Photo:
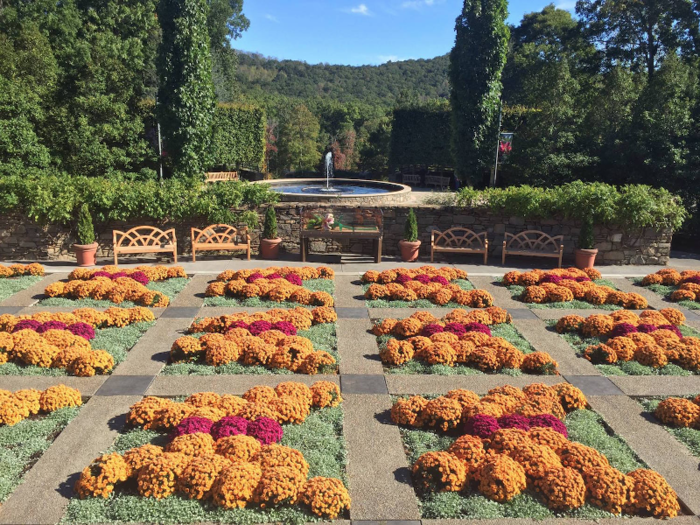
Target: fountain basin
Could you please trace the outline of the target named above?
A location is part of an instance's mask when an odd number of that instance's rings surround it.
[[[272,190],[280,194],[282,201],[295,202],[338,203],[364,205],[399,204],[407,201],[412,189],[402,184],[377,181],[349,179],[330,179],[331,191],[326,190],[326,179],[316,178],[308,178],[306,179],[280,179],[256,182],[270,185]]]

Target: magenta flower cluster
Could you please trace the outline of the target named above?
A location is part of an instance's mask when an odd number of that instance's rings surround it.
[[[451,333],[459,337],[464,336],[467,332],[464,325],[457,323],[447,323],[444,328],[444,331]]]
[[[431,323],[423,327],[422,332],[421,330],[421,335],[425,337],[430,337],[435,334],[441,333],[446,329],[440,325],[435,323]]]
[[[562,276],[554,274],[547,274],[539,281],[542,283],[548,283],[559,284],[562,280]]]
[[[264,332],[268,331],[272,329],[272,324],[268,321],[262,320],[258,320],[250,324],[249,330],[252,335],[257,336]]]
[[[430,284],[431,280],[430,276],[423,274],[420,275],[417,275],[414,279],[414,280],[419,282],[424,285]]]
[[[475,322],[473,323],[468,323],[463,326],[467,332],[481,332],[486,334],[490,337],[492,334],[490,328],[486,325],[482,323]]]
[[[700,284],[700,275],[695,275],[685,278],[683,282],[686,283]]]
[[[92,275],[92,279],[100,277],[105,277],[114,280],[125,277],[133,280],[145,286],[149,283],[149,279],[145,273],[138,271],[128,275],[124,272],[111,273],[103,271],[97,271]]]
[[[293,285],[302,286],[303,282],[300,276],[299,276],[295,274],[289,274],[284,278]]]
[[[273,419],[262,417],[252,422],[237,416],[227,416],[216,422],[200,417],[191,417],[185,418],[173,429],[168,438],[172,440],[181,435],[197,433],[210,433],[215,441],[225,437],[236,435],[247,435],[255,438],[263,445],[267,445],[281,441],[284,433],[281,425]]]
[[[218,421],[211,426],[210,432],[215,441],[225,437],[236,435],[247,434],[249,422],[245,419],[237,416],[227,416]]]
[[[50,330],[67,330],[74,334],[74,335],[82,337],[87,340],[95,339],[95,332],[92,326],[86,323],[79,322],[69,325],[59,321],[49,321],[42,323],[32,319],[25,319],[18,322],[13,329],[13,332],[18,332],[22,330],[31,330],[40,333],[44,333]]]
[[[611,338],[618,337],[623,337],[629,334],[639,332],[636,326],[630,323],[620,323],[613,328],[609,335]]]
[[[568,432],[565,425],[557,418],[549,414],[542,414],[530,418],[515,414],[503,416],[497,419],[487,415],[479,414],[468,419],[463,426],[464,433],[482,438],[487,438],[493,433],[503,428],[512,428],[526,431],[532,428],[539,427],[550,428],[568,438]]]
[[[236,321],[230,325],[227,331],[230,331],[237,328],[242,328],[249,331],[252,335],[257,336],[270,330],[277,330],[288,336],[297,334],[297,329],[293,324],[285,321],[280,321],[273,324],[267,321],[259,320],[249,324],[242,321]]]
[[[412,281],[411,277],[405,274],[399,274],[396,278],[394,282],[395,282],[402,285],[407,283],[408,282]]]
[[[278,279],[282,279],[283,277],[279,274],[274,273],[267,276],[267,277],[258,272],[257,272],[250,275],[246,280],[249,283],[253,283],[260,279],[274,280]],[[284,277],[287,281],[294,285],[301,286],[303,283],[302,279],[296,274],[289,274]]]
[[[286,321],[278,321],[273,324],[272,327],[273,330],[276,330],[281,332],[288,336],[293,336],[297,334],[297,330],[295,326],[291,323]]]
[[[643,333],[649,333],[653,332],[657,330],[656,326],[652,324],[639,324],[637,327],[637,331]]]
[[[684,337],[682,333],[678,327],[677,326],[668,324],[669,325],[662,325],[658,326],[658,329],[662,329],[671,331],[675,333],[679,338],[683,338]]]

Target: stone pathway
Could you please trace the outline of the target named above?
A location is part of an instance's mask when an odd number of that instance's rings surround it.
[[[179,396],[202,391],[239,394],[256,385],[274,385],[291,379],[309,384],[322,379],[339,383],[343,394],[344,433],[347,446],[349,486],[353,502],[350,518],[359,523],[398,522],[421,525],[420,508],[410,481],[409,468],[398,427],[390,423],[388,414],[394,394],[440,394],[456,388],[466,388],[481,394],[500,384],[522,386],[536,382],[551,384],[567,381],[582,389],[594,408],[617,434],[627,441],[643,461],[666,477],[678,493],[689,516],[676,519],[674,524],[697,523],[700,510],[700,483],[699,460],[662,428],[646,419],[635,397],[698,394],[700,390],[700,376],[604,377],[593,365],[578,357],[563,339],[547,329],[545,322],[573,312],[562,309],[530,310],[512,299],[506,289],[494,284],[492,276],[479,274],[482,267],[460,266],[472,274],[471,280],[477,287],[487,289],[496,298],[496,305],[509,309],[518,330],[538,350],[549,352],[559,363],[562,376],[522,376],[513,378],[503,375],[448,376],[384,374],[374,336],[368,333],[372,319],[390,316],[400,318],[414,313],[413,309],[367,309],[358,280],[360,268],[365,271],[369,266],[339,265],[336,286],[338,354],[342,357],[338,376],[271,375],[161,376],[172,341],[181,336],[195,317],[219,315],[236,311],[257,311],[249,308],[203,307],[204,289],[222,268],[196,275],[168,308],[157,310],[157,323],[142,337],[111,376],[87,378],[26,376],[0,376],[0,388],[15,390],[22,388],[44,389],[60,382],[79,389],[87,399],[86,405],[27,474],[23,482],[0,508],[0,523],[56,524],[62,517],[76,476],[91,460],[111,445],[123,423],[128,407],[144,395]],[[37,308],[35,304],[47,282],[66,277],[66,273],[54,273],[37,285],[0,302],[0,313],[26,313],[64,308]],[[422,520],[423,525],[462,525],[468,520]],[[661,299],[634,287],[649,298],[651,307],[659,308],[670,306]],[[261,262],[236,261],[228,265],[233,268],[262,266]],[[612,277],[617,287],[627,290],[633,285],[621,277]],[[687,312],[689,324],[700,329],[700,316]],[[374,268],[397,267],[397,262],[370,266]],[[563,519],[541,521],[536,523],[575,522]],[[592,309],[579,312],[586,316],[598,312]],[[447,310],[435,308],[435,316]],[[531,520],[516,520],[523,525]]]

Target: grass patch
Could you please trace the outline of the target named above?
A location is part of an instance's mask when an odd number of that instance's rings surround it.
[[[528,308],[535,309],[546,309],[550,308],[559,309],[591,309],[608,310],[612,311],[622,309],[620,306],[607,304],[599,305],[594,305],[585,301],[577,300],[567,302],[549,303],[538,304],[534,303],[524,303]],[[526,287],[518,285],[514,285],[505,287],[509,290],[513,299],[520,302],[520,297]],[[598,285],[607,286],[616,290],[618,289],[611,280],[602,279],[593,281]],[[499,278],[493,283],[502,285],[502,278]]]
[[[674,302],[670,300],[670,295],[676,290],[680,289],[680,286],[654,284],[647,286],[642,286],[642,278],[629,278],[635,285],[648,289],[661,296],[668,301],[676,305],[679,305],[692,310],[700,310],[700,302],[686,300],[678,302]]]
[[[0,426],[0,503],[5,502],[12,492],[22,481],[24,475],[36,462],[70,421],[78,414],[80,407],[72,407],[58,410],[48,414],[26,419],[13,426]]]
[[[221,307],[250,307],[270,309],[273,308],[293,308],[304,305],[289,301],[276,302],[266,299],[262,299],[258,297],[244,299],[224,296],[219,296],[215,297],[205,297],[204,306]],[[326,292],[334,297],[335,284],[333,279],[311,279],[309,280],[304,280],[302,286],[312,292]]]
[[[434,308],[438,307],[445,308],[464,308],[464,305],[460,305],[454,302],[450,302],[443,306],[437,305],[431,301],[426,299],[419,299],[415,301],[399,301],[380,299],[374,300],[366,300],[366,308]],[[475,288],[471,282],[465,279],[457,279],[450,282],[456,284],[463,290],[474,290]],[[370,282],[363,285],[363,294],[371,286]]]
[[[5,300],[17,293],[28,288],[41,281],[44,278],[41,276],[20,276],[22,277],[6,278],[0,279],[0,302]]]
[[[297,506],[263,509],[257,507],[229,510],[218,508],[207,502],[186,499],[177,494],[162,500],[140,497],[131,481],[115,491],[108,499],[92,498],[81,500],[73,497],[67,508],[62,523],[182,523],[205,522],[245,524],[270,523],[276,522],[302,524],[306,522],[322,520]],[[343,415],[341,406],[313,411],[302,425],[284,425],[284,437],[281,444],[294,448],[302,452],[310,467],[309,478],[316,476],[334,477],[342,480],[347,486],[346,465],[347,459],[344,439],[342,433]],[[165,443],[164,434],[136,429],[127,431],[120,435],[109,451],[121,452],[146,443],[161,445]]]
[[[45,298],[39,302],[39,306],[47,306],[70,307],[79,308],[83,307],[100,308],[106,308],[116,306],[124,308],[130,308],[138,305],[131,301],[125,301],[119,304],[116,304],[108,300],[100,300],[87,298],[79,300],[61,297]],[[171,302],[184,288],[189,281],[189,278],[172,278],[164,281],[154,282],[149,282],[146,286],[148,289],[159,292],[169,297]]]
[[[687,447],[694,456],[700,457],[700,429],[688,428],[679,428],[663,425],[660,421],[656,420],[660,426],[661,425],[679,441]],[[646,412],[653,415],[658,405],[662,399],[656,398],[643,398],[639,401]],[[691,399],[696,396],[687,396]]]
[[[664,367],[660,368],[655,368],[643,365],[636,361],[619,362],[611,365],[595,365],[605,376],[649,376],[653,375],[672,376],[683,376],[700,375],[700,371],[693,372],[682,368],[676,364],[670,363]],[[559,334],[575,351],[577,356],[583,358],[584,351],[590,346],[599,344],[607,339],[592,337],[585,337],[575,332]],[[684,336],[700,337],[700,332],[688,326],[681,326],[680,329]],[[546,322],[548,329],[553,331],[556,323],[553,319]]]
[[[208,365],[202,361],[195,363],[168,363],[162,371],[162,375],[235,375],[240,374],[263,375],[267,374],[284,375],[295,375],[288,369],[273,369],[262,366],[249,366],[236,362],[216,367]],[[309,330],[299,330],[296,334],[312,341],[315,350],[329,352],[336,360],[336,365],[322,366],[319,370],[320,374],[333,374],[337,373],[340,356],[337,350],[336,323],[326,323],[312,326]]]
[[[414,359],[403,365],[397,366],[384,366],[384,371],[388,374],[407,375],[422,374],[445,375],[487,375],[487,374],[475,368],[458,364],[453,367],[445,365],[430,365],[418,360]],[[493,337],[500,337],[508,341],[525,354],[531,353],[535,351],[534,347],[524,338],[513,324],[502,323],[501,324],[490,326]],[[520,369],[503,369],[497,373],[514,377],[523,375]],[[384,347],[388,341],[393,336],[377,336],[377,342],[380,349]]]
[[[490,500],[474,490],[460,492],[432,493],[418,496],[423,519],[479,519],[520,518],[541,519],[557,517],[565,517],[591,520],[616,517],[612,514],[586,503],[582,508],[566,512],[555,512],[549,509],[535,491],[530,489],[510,501],[502,504]],[[567,415],[566,423],[570,439],[592,447],[606,455],[611,465],[626,473],[635,469],[645,467],[643,463],[624,441],[612,433],[599,415],[589,410],[580,410]],[[400,428],[409,463],[413,465],[420,455],[427,452],[446,450],[456,438],[425,430]]]
[[[115,364],[115,368],[126,359],[128,352],[145,333],[153,326],[156,322],[143,322],[120,328],[108,328],[95,330],[96,337],[90,342],[93,349],[105,350],[113,356]],[[0,375],[27,376],[49,376],[56,377],[68,375],[65,369],[53,368],[44,368],[33,365],[28,365],[12,362],[0,365]]]

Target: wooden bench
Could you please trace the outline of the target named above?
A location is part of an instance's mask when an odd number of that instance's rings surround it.
[[[196,263],[196,251],[236,251],[241,250],[247,252],[247,259],[250,260],[251,250],[250,244],[251,240],[246,227],[240,230],[225,224],[214,224],[203,229],[191,228],[192,250],[192,261]]]
[[[123,254],[162,253],[172,253],[174,261],[177,264],[177,242],[174,228],[164,231],[158,228],[149,226],[138,226],[125,232],[113,230],[114,264],[118,266],[118,255]]]
[[[454,227],[443,232],[436,230],[431,230],[431,263],[434,262],[434,254],[439,252],[446,253],[477,254],[483,254],[484,264],[487,264],[488,254],[488,240],[486,231],[478,234],[469,229],[461,227]]]
[[[425,186],[431,186],[440,187],[441,189],[449,187],[450,183],[451,177],[442,175],[426,175],[425,180]]]
[[[505,264],[506,255],[550,257],[558,259],[558,266],[560,269],[562,265],[563,249],[563,236],[559,236],[553,237],[541,231],[532,230],[528,230],[515,235],[506,232],[503,243],[502,264]]]
[[[239,176],[238,172],[208,172],[206,182],[209,183],[219,182],[226,181],[239,181]]]

